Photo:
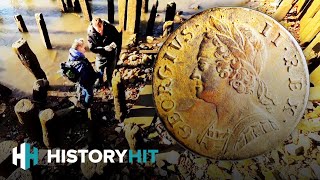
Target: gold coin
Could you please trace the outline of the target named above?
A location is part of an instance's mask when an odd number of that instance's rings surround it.
[[[270,150],[286,139],[296,126],[304,113],[309,93],[308,69],[301,48],[288,31],[272,18],[259,12],[244,8],[213,8],[205,11],[194,16],[183,24],[173,33],[167,39],[159,51],[154,69],[153,80],[153,93],[157,111],[159,116],[169,133],[182,145],[193,152],[216,159],[243,159],[259,155]]]

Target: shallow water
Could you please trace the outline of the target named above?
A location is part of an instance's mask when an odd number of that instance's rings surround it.
[[[89,22],[84,20],[81,13],[61,13],[55,0],[1,0],[0,7],[0,82],[14,90],[15,96],[21,96],[30,95],[32,91],[32,87],[35,79],[31,73],[22,65],[17,56],[12,50],[11,45],[21,37],[26,38],[30,47],[36,55],[42,68],[46,73],[51,85],[62,85],[66,81],[57,73],[60,62],[65,61],[68,55],[68,49],[75,38],[81,37],[86,38],[86,30]],[[225,1],[217,0],[198,1],[194,0],[176,0],[177,7],[177,11],[183,11],[187,17],[200,11],[211,7],[220,6],[239,6],[244,4],[245,0],[229,0]],[[47,50],[44,46],[39,33],[34,16],[34,14],[42,12],[47,28],[53,49]],[[93,0],[90,2],[92,9],[93,15],[107,19],[107,0]],[[22,15],[28,29],[29,33],[19,33],[13,17],[18,14]],[[160,16],[157,17],[157,21],[163,21],[164,15],[166,4],[173,0],[160,0],[158,10]],[[190,9],[189,6],[195,2],[199,3],[201,10]],[[94,54],[88,52],[86,55],[90,61],[94,61]],[[117,24],[117,1],[115,0],[115,21]],[[150,10],[154,1],[150,0],[149,5]],[[149,16],[145,15],[143,19]]]

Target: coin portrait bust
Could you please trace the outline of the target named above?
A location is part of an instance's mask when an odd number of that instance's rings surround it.
[[[243,26],[228,22],[220,22],[217,18],[210,21],[212,27],[207,32],[203,34],[203,39],[200,44],[199,51],[197,55],[197,65],[189,78],[196,81],[196,97],[214,105],[217,116],[217,119],[206,130],[202,137],[199,137],[198,141],[206,146],[216,146],[217,151],[226,152],[236,152],[246,147],[245,146],[258,137],[278,129],[275,118],[269,112],[275,104],[274,100],[268,96],[268,87],[259,77],[261,71],[262,71],[267,54],[263,42],[259,40],[258,33],[248,27]]]

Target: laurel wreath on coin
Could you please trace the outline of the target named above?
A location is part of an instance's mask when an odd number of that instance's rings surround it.
[[[257,37],[252,30],[246,27],[227,22],[223,23],[219,20],[211,16],[209,23],[215,32],[212,37],[212,42],[217,48],[215,55],[218,60],[217,63],[217,70],[221,78],[229,78],[230,85],[239,93],[253,94],[255,88],[257,85],[257,96],[261,104],[265,105],[268,111],[272,111],[272,107],[276,105],[273,99],[269,97],[267,85],[258,77],[263,67],[266,56],[264,47]],[[206,36],[210,38],[211,33],[208,31]]]

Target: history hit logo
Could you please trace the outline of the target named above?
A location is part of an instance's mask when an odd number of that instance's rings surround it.
[[[140,149],[135,151],[126,149],[125,150],[111,149],[105,149],[101,151],[96,149],[91,150],[85,149],[77,149],[79,150],[71,149],[67,150],[63,149],[54,149],[52,150],[48,149],[44,150],[47,158],[45,160],[48,164],[53,163],[75,163],[80,160],[80,163],[84,163],[88,160],[93,163],[98,163],[102,161],[104,163],[133,163],[134,161],[138,163],[148,163],[146,162],[155,163],[156,161],[156,154],[160,151],[156,149]],[[39,150],[34,146],[31,150],[31,145],[27,143],[20,144],[20,152],[18,152],[18,147],[13,148],[12,152],[12,163],[15,165],[20,167],[25,170],[29,169],[32,161],[33,166],[37,165],[39,162]],[[20,160],[20,165],[18,165],[18,160]],[[43,163],[43,160],[40,161]]]
[[[31,153],[31,151],[30,144],[26,143],[24,143],[20,145],[20,153],[18,153],[18,147],[13,148],[12,155],[12,163],[15,165],[19,166],[18,163],[18,158],[20,161],[20,167],[25,170],[29,169],[30,168],[31,160],[33,160],[33,166],[34,166],[38,164],[38,149],[35,147],[34,146]]]

